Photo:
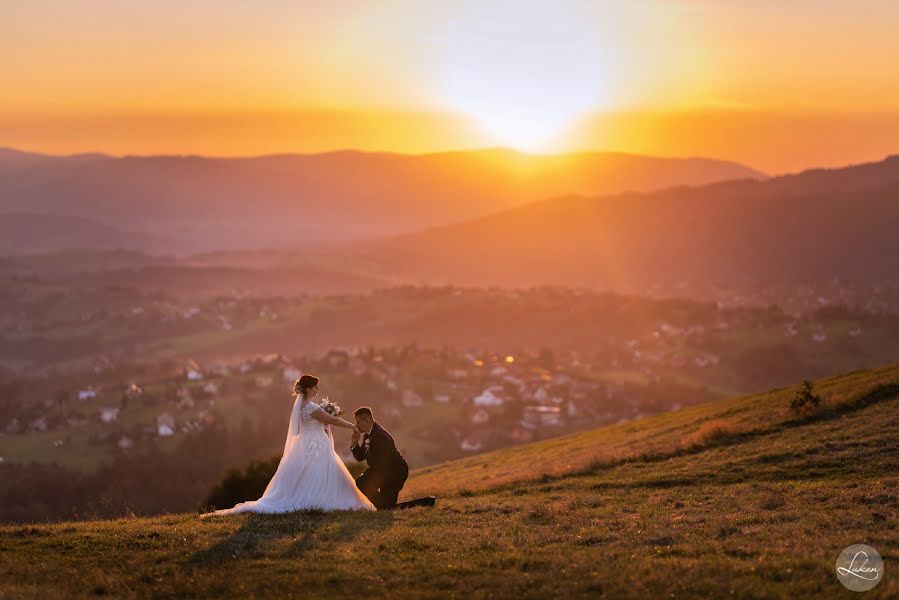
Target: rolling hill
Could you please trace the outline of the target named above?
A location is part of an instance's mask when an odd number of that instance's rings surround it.
[[[323,268],[310,261],[299,260],[277,253],[262,253],[258,260],[252,252],[180,258],[164,254],[149,254],[132,248],[135,240],[145,240],[152,245],[158,243],[153,238],[121,234],[116,230],[80,219],[66,219],[28,215],[23,221],[37,219],[41,228],[54,227],[69,228],[56,237],[56,247],[50,248],[37,237],[28,236],[28,227],[14,228],[14,220],[0,214],[0,234],[5,224],[10,226],[10,236],[0,246],[16,244],[7,256],[0,253],[0,277],[32,277],[66,286],[97,290],[122,286],[144,291],[192,297],[207,297],[221,295],[294,296],[312,293],[322,294],[363,292],[391,286],[392,281],[368,275],[363,269],[355,269],[349,264],[345,270]]]
[[[832,170],[817,170],[761,181],[739,181],[716,183],[696,188],[681,187],[647,193],[629,193],[596,197],[570,196],[541,201],[482,218],[362,245],[349,249],[344,261],[370,265],[371,272],[411,281],[440,284],[525,286],[543,284],[576,285],[632,291],[655,285],[676,285],[683,282],[757,283],[761,281],[805,281],[837,277],[859,280],[881,280],[899,277],[899,263],[891,258],[899,244],[899,155],[880,162]]]
[[[821,598],[847,594],[835,578],[835,557],[849,544],[866,543],[878,549],[887,563],[884,579],[869,595],[874,599],[899,595],[899,581],[889,570],[899,545],[899,365],[851,373],[817,382],[815,392],[824,398],[822,406],[797,415],[787,407],[796,387],[693,407],[677,412],[414,471],[406,497],[425,492],[441,496],[437,508],[370,514],[300,513],[201,520],[195,515],[0,527],[0,592],[14,597],[105,596],[344,597],[365,594],[395,597],[650,597]]]
[[[9,256],[66,251],[73,249],[86,250],[148,249],[159,250],[166,248],[167,243],[162,237],[120,229],[84,218],[67,216],[50,216],[24,212],[18,213],[0,213],[0,256]]]
[[[172,257],[146,254],[140,251],[121,249],[110,250],[72,249],[65,249],[56,251],[0,256],[0,276],[36,276],[41,278],[54,279],[69,277],[74,279],[85,273],[137,270],[149,267],[155,267],[178,264],[178,260]]]
[[[56,157],[0,151],[0,212],[27,211],[41,214],[78,216],[132,231],[137,223],[143,230],[178,242],[172,250],[181,253],[228,249],[300,247],[314,241],[391,235],[476,217],[548,197],[571,193],[592,194],[655,189],[678,185],[697,185],[715,181],[763,177],[759,172],[731,162],[703,159],[666,159],[608,153],[592,153],[552,156],[529,155],[507,150],[463,151],[421,155],[405,155],[348,151],[309,155],[281,155],[252,158],[211,158],[192,156],[113,157],[101,155]]]

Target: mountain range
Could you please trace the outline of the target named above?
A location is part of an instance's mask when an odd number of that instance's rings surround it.
[[[182,273],[207,274],[212,287],[254,289],[261,284],[257,271],[268,271],[271,280],[309,281],[308,290],[359,290],[396,283],[521,286],[552,284],[638,292],[650,286],[676,287],[693,282],[751,285],[764,281],[796,282],[840,278],[873,282],[899,278],[899,263],[892,259],[899,242],[899,155],[873,163],[766,178],[738,165],[698,159],[685,161],[614,155],[574,155],[570,157],[537,157],[500,151],[411,156],[353,153],[237,159],[164,158],[120,159],[91,155],[61,158],[0,153],[0,182],[32,181],[34,188],[60,187],[82,214],[113,205],[114,192],[88,197],[83,169],[111,172],[138,191],[124,202],[137,214],[114,225],[46,213],[65,210],[61,200],[30,207],[35,212],[0,215],[1,254],[10,255],[80,248],[102,250],[125,247],[167,256],[190,250],[183,233],[216,212],[213,189],[228,197],[218,217],[224,225],[209,236],[198,234],[196,246],[209,252],[160,261],[121,254],[109,261],[92,256],[89,262],[114,266],[84,270],[120,272],[101,275],[103,282],[134,280],[137,270],[154,268],[152,282]],[[274,181],[311,179],[315,171],[321,194],[308,197],[335,198],[318,203],[302,194],[273,212],[264,207],[277,203]],[[648,191],[554,195],[527,202],[528,198],[554,190],[596,188],[651,187],[680,179],[690,183]],[[137,182],[151,172],[183,173],[178,185],[168,182],[172,197],[158,205],[148,200],[163,184],[149,177],[146,189]],[[41,271],[55,260],[50,256],[13,259],[3,266],[6,272]],[[341,241],[339,226],[350,207],[369,229]],[[235,199],[249,192],[253,180],[262,186],[250,212]],[[76,179],[52,179],[37,187],[36,177],[60,169]],[[277,233],[259,237],[265,231],[296,229],[301,233],[279,245]],[[494,176],[470,177],[474,165],[495,170]],[[8,191],[0,197],[2,209],[19,207]],[[78,262],[67,252],[64,271],[78,273]],[[441,224],[399,234],[389,233],[433,221]],[[699,185],[696,181],[730,174],[738,178]],[[265,173],[280,173],[283,179],[263,177]],[[230,189],[224,180],[241,181]],[[291,164],[300,170],[288,178]],[[318,160],[320,172],[308,166]],[[521,171],[509,170],[517,160]],[[225,232],[241,232],[228,240]]]
[[[657,158],[610,153],[591,153],[545,156],[500,149],[415,155],[346,151],[309,155],[279,155],[250,158],[213,158],[193,156],[114,157],[98,154],[58,157],[0,149],[0,213],[23,212],[52,217],[78,217],[120,229],[167,240],[161,249],[175,255],[203,251],[302,246],[315,241],[384,237],[470,219],[562,194],[603,194],[634,190],[649,190],[679,185],[699,185],[716,181],[763,177],[762,173],[732,162],[696,158],[684,159]],[[35,229],[30,232],[33,245],[21,240],[16,252],[42,251],[49,245]],[[160,247],[137,238],[121,247],[158,251]],[[86,231],[82,238],[97,243],[94,232]]]
[[[348,248],[344,263],[367,265],[373,274],[432,284],[522,285],[559,284],[626,290],[657,284],[701,280],[734,283],[768,280],[798,281],[835,277],[870,280],[899,277],[899,263],[894,259],[899,237],[899,155],[880,162],[830,170],[816,170],[768,179],[721,182],[698,187],[679,187],[645,193],[556,197],[472,220]]]
[[[52,253],[76,249],[83,250],[112,250],[120,248],[134,248],[148,250],[163,250],[169,245],[163,238],[152,234],[131,232],[80,217],[44,215],[25,212],[0,213],[0,256],[12,256],[26,254]]]

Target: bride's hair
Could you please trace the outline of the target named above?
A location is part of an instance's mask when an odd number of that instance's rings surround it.
[[[305,399],[306,395],[306,391],[310,388],[315,387],[320,381],[318,377],[306,374],[308,375],[303,375],[298,379],[295,382],[293,391],[294,395],[302,395]]]

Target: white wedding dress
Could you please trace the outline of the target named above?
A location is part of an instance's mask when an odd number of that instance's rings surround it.
[[[259,500],[240,503],[232,508],[208,513],[204,516],[230,515],[245,512],[268,513],[281,513],[302,510],[375,510],[374,506],[357,487],[345,465],[334,449],[333,437],[328,426],[313,417],[314,412],[322,409],[318,404],[305,401],[298,395],[292,410],[285,448],[278,468]]]

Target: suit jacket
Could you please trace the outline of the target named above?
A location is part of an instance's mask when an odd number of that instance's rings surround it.
[[[369,433],[363,435],[359,443],[351,446],[352,454],[357,461],[367,461],[370,470],[383,472],[396,471],[403,471],[408,472],[408,465],[402,455],[398,450],[391,434],[376,422]]]

